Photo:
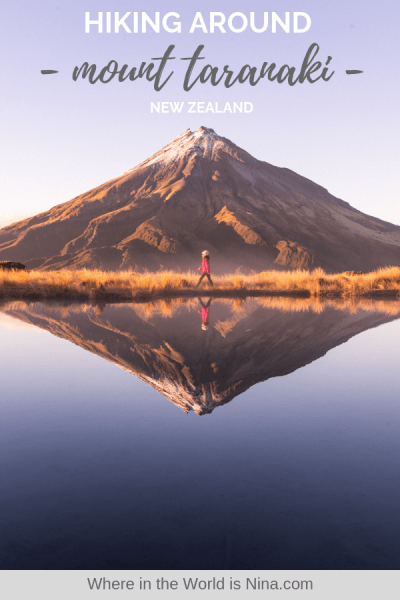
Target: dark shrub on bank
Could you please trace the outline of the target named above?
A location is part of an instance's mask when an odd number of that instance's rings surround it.
[[[1,261],[0,262],[0,269],[7,270],[27,270],[27,267],[23,264],[19,262]]]

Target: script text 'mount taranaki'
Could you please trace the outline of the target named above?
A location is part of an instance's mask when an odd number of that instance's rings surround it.
[[[274,63],[264,62],[261,67],[252,66],[246,63],[236,74],[227,64],[223,68],[209,64],[203,66],[197,62],[206,59],[201,55],[205,45],[199,45],[191,57],[184,57],[180,60],[189,61],[184,78],[183,89],[188,92],[198,83],[204,84],[209,83],[213,86],[223,85],[228,89],[237,83],[242,84],[247,83],[253,87],[266,77],[271,82],[283,83],[287,81],[290,86],[305,82],[314,83],[319,80],[328,81],[333,77],[334,71],[329,72],[328,65],[333,57],[328,56],[325,65],[316,58],[320,48],[316,42],[309,46],[298,72],[294,66],[284,65],[279,67]],[[170,45],[162,57],[154,58],[148,64],[143,61],[139,67],[129,67],[126,63],[120,68],[116,60],[112,60],[98,72],[97,65],[85,62],[79,67],[75,67],[72,75],[74,82],[80,78],[87,79],[92,85],[98,82],[109,83],[115,78],[120,82],[144,79],[153,83],[155,91],[160,91],[166,85],[175,72],[163,73],[169,61],[177,59],[171,55],[176,46]]]

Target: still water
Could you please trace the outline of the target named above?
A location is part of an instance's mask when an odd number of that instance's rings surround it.
[[[396,569],[400,568],[400,427],[399,310],[394,303],[374,305],[314,305],[301,300],[230,302],[204,299],[155,305],[90,307],[16,303],[0,307],[1,388],[0,401],[0,567],[4,569]]]

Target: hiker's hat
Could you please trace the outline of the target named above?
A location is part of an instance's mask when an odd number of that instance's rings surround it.
[[[205,249],[202,253],[203,256],[209,256],[209,252],[206,250]]]
[[[208,325],[204,323],[202,325],[202,330],[207,331],[208,329]]]

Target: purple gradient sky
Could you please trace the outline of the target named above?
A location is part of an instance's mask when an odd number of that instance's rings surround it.
[[[289,168],[311,179],[364,212],[400,224],[399,181],[399,87],[396,62],[400,45],[397,26],[400,15],[399,5],[390,0],[377,2],[349,0],[328,3],[314,0],[279,0],[275,3],[207,0],[200,2],[177,0],[166,1],[100,0],[42,0],[38,2],[16,0],[2,6],[1,40],[3,61],[1,102],[2,140],[0,187],[0,223],[44,210],[74,197],[133,167],[189,127],[193,130],[202,125],[214,128],[219,134],[229,138],[258,158],[276,165]],[[319,44],[321,61],[331,54],[335,75],[329,83],[304,84],[291,87],[263,80],[254,89],[246,84],[228,89],[199,84],[188,94],[181,89],[186,62],[174,60],[175,75],[159,94],[145,81],[89,85],[86,81],[72,82],[73,67],[87,61],[103,66],[111,59],[134,66],[163,54],[169,44],[175,44],[174,57],[190,56],[199,44],[204,44],[207,61],[220,68],[227,63],[236,68],[248,63],[258,67],[265,61],[300,66],[308,46],[315,41]],[[311,15],[312,25],[306,34],[264,33],[188,34],[196,10],[208,17],[209,11],[257,13],[261,19],[263,11],[303,11]],[[182,33],[104,34],[84,33],[84,12],[113,11],[179,12],[182,23]],[[251,101],[255,107],[251,115],[150,114],[150,101]],[[40,69],[58,69],[59,75],[41,76]],[[346,76],[345,69],[364,69],[363,75]]]

